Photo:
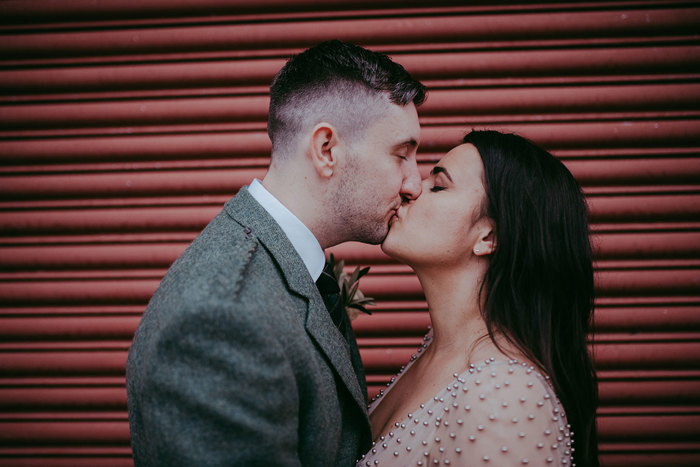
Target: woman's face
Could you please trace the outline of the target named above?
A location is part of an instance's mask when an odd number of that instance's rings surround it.
[[[432,170],[429,176],[423,180],[422,193],[419,198],[402,206],[391,220],[389,233],[382,245],[383,251],[390,256],[412,266],[465,264],[473,258],[474,249],[479,247],[484,236],[491,232],[491,222],[489,218],[481,215],[482,204],[485,200],[485,191],[483,183],[483,164],[476,147],[470,144],[462,144],[449,151]]]

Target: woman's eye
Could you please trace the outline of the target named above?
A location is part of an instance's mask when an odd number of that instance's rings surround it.
[[[405,161],[407,160],[407,156],[397,155],[397,157]]]
[[[436,192],[441,191],[445,189],[445,187],[439,186],[435,186],[430,189],[431,192]]]

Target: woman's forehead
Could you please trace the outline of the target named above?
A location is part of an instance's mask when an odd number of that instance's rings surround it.
[[[476,179],[481,180],[483,172],[483,164],[478,151],[472,144],[466,143],[458,146],[449,151],[440,161],[437,165],[449,173],[454,183],[467,182]]]

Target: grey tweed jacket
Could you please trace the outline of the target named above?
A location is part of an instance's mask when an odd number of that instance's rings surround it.
[[[335,327],[307,269],[282,230],[244,187],[225,207],[172,265],[149,303],[130,349],[126,371],[129,417],[133,455],[137,466],[349,466],[370,448],[371,434],[366,408],[367,396],[363,370],[354,336],[347,321],[345,336]]]

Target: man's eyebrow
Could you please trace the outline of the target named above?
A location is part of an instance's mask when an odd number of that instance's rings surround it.
[[[443,173],[450,181],[454,183],[448,171],[443,167],[439,166],[434,166],[430,173],[432,175],[436,175],[440,173]]]
[[[395,150],[396,149],[406,146],[413,148],[415,148],[418,146],[418,142],[414,139],[412,138],[410,139],[402,142],[395,145],[394,146]]]

